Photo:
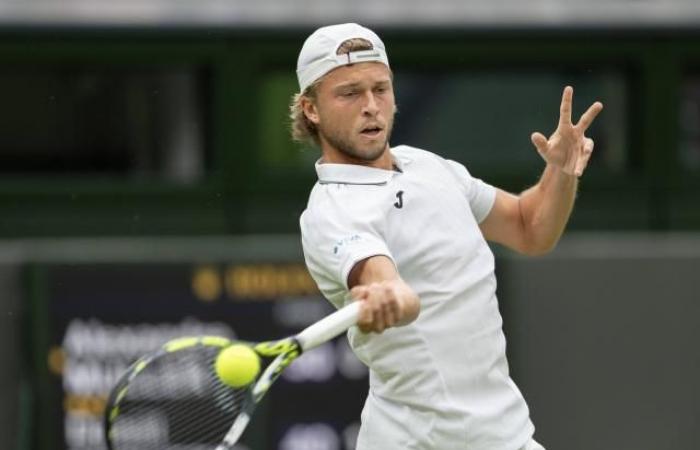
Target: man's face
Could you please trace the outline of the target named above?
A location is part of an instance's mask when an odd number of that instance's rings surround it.
[[[391,132],[395,110],[395,102],[390,70],[383,63],[367,62],[340,67],[327,74],[317,88],[316,101],[307,117],[316,124],[322,146],[326,152],[338,152],[340,157],[347,157],[358,162],[371,162],[377,160],[388,147],[388,142]]]

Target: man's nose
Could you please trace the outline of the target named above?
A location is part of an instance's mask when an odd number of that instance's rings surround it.
[[[374,116],[379,113],[379,108],[374,94],[372,91],[368,91],[365,96],[365,103],[363,107],[363,114],[367,115]]]

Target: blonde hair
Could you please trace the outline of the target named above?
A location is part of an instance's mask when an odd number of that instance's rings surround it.
[[[317,89],[323,78],[322,77],[315,81],[302,93],[295,93],[292,97],[289,108],[289,117],[291,121],[290,128],[292,140],[300,143],[320,146],[320,141],[317,128],[314,123],[307,118],[302,107],[302,99],[307,98],[312,102],[316,102]],[[359,38],[354,38],[345,41],[340,45],[336,53],[339,55],[357,51],[372,50],[373,46],[371,42],[365,39]]]

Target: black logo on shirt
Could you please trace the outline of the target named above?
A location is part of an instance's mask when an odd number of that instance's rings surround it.
[[[396,194],[398,201],[394,203],[394,206],[399,209],[401,209],[403,206],[403,191],[398,191]]]

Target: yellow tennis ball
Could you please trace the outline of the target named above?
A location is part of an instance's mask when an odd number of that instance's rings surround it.
[[[234,344],[221,351],[217,357],[215,363],[215,372],[223,383],[229,386],[236,388],[244,387],[252,382],[256,377],[260,370],[260,360],[257,354],[250,347],[240,344]]]

